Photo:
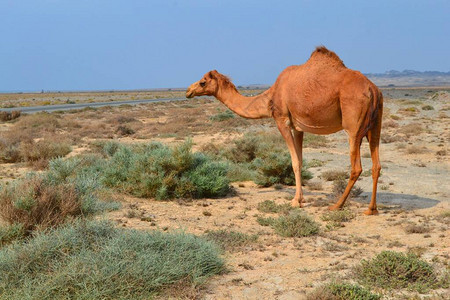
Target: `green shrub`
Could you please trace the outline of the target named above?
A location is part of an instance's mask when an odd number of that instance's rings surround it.
[[[275,218],[269,217],[268,218],[260,216],[257,216],[257,220],[256,220],[259,225],[264,226],[270,226],[274,224],[275,220]]]
[[[320,218],[324,221],[337,222],[347,222],[355,218],[356,214],[346,208],[345,208],[341,210],[329,211],[328,211]]]
[[[255,183],[265,187],[270,186],[276,184],[295,185],[295,175],[292,168],[291,158],[288,152],[272,152],[263,157],[255,159],[253,162],[255,166],[258,173],[257,177],[255,179]],[[301,171],[301,175],[303,182],[306,182],[313,177],[311,172],[306,169],[306,164],[304,164]]]
[[[335,196],[341,196],[344,192],[346,188],[348,183],[347,182],[345,179],[337,179],[333,181],[333,192]],[[355,185],[354,185],[351,190],[349,196],[351,198],[355,198],[359,196],[363,191],[359,186]]]
[[[328,283],[317,288],[311,293],[307,295],[307,300],[376,300],[381,299],[381,295],[371,293],[371,292],[363,287],[354,284],[346,283]]]
[[[277,234],[286,237],[304,237],[314,235],[319,232],[319,224],[315,222],[312,218],[305,213],[301,211],[295,210],[296,211],[291,211],[288,215],[284,215],[279,217],[273,221],[271,225]]]
[[[116,141],[109,141],[105,143],[103,147],[103,152],[106,156],[111,157],[117,152],[120,147],[120,143],[119,143]]]
[[[13,241],[18,240],[19,240],[25,237],[25,232],[22,224],[11,224],[13,225],[0,226],[0,247]]]
[[[103,183],[107,186],[112,187],[139,197],[154,197],[158,199],[215,197],[225,196],[230,190],[229,181],[227,177],[228,165],[222,162],[216,162],[201,153],[195,153],[191,152],[192,143],[188,141],[174,148],[170,148],[159,143],[154,143],[134,147],[122,145],[106,163],[102,176]]]
[[[228,179],[232,182],[247,181],[252,181],[255,177],[257,173],[256,172],[251,164],[252,163],[239,163],[229,162],[228,167],[228,171],[227,175]]]
[[[257,235],[250,235],[243,233],[234,231],[224,230],[217,230],[215,231],[208,231],[204,236],[207,240],[211,240],[226,250],[231,251],[242,249],[242,247],[246,246],[256,241],[258,237]]]
[[[224,264],[219,255],[219,248],[210,242],[190,234],[180,233],[145,232],[127,229],[117,229],[109,222],[92,221],[94,222],[76,222],[52,231],[40,234],[26,243],[15,243],[0,249],[0,299],[148,299],[171,288],[184,291],[202,284],[212,275],[220,273],[224,270]]]
[[[262,142],[260,137],[254,135],[246,134],[241,138],[235,139],[232,146],[225,153],[226,158],[227,158],[234,162],[239,163],[251,162],[257,157],[259,148],[260,148]]]
[[[437,281],[437,277],[431,265],[420,259],[415,255],[411,253],[405,254],[392,251],[383,251],[374,258],[370,260],[362,260],[360,264],[355,267],[355,274],[359,283],[369,286],[373,286],[386,289],[397,288],[407,288],[420,291],[425,291],[436,286]]]

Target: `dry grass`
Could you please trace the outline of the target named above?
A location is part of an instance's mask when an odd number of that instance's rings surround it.
[[[419,234],[423,233],[427,233],[431,232],[431,228],[427,226],[414,224],[410,224],[405,227],[405,232],[408,233],[412,234],[413,233],[419,233]]]
[[[387,119],[389,120],[384,121],[382,124],[383,129],[388,128],[398,128],[399,126],[399,124],[393,120],[391,119]]]
[[[415,146],[417,145],[415,145],[411,145],[406,148],[406,153],[409,154],[422,154],[428,151],[427,150],[425,147]]]
[[[413,135],[417,135],[421,134],[424,130],[421,124],[417,123],[411,123],[401,127],[398,131],[400,133],[404,134],[409,137]]]
[[[81,215],[82,211],[82,202],[74,184],[62,184],[54,185],[44,182],[43,178],[36,176],[19,182],[16,186],[6,189],[2,189],[0,193],[0,215],[4,220],[10,224],[22,224],[24,229],[27,233],[31,233],[36,228],[43,229],[56,226],[62,224],[70,217]]]
[[[20,117],[21,113],[20,111],[10,111],[12,112],[1,111],[0,114],[0,121],[7,122],[5,121],[10,121],[16,119]]]
[[[318,181],[308,181],[306,185],[307,185],[307,187],[311,190],[321,190],[323,189],[323,185],[322,182]]]
[[[348,179],[349,177],[349,173],[348,171],[332,170],[328,170],[330,171],[325,171],[319,176],[323,179],[327,181],[333,181],[343,179]]]

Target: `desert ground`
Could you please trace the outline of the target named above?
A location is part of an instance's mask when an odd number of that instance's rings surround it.
[[[260,218],[278,217],[281,213],[262,210],[260,202],[269,201],[285,206],[294,195],[295,187],[279,184],[264,188],[250,180],[232,180],[233,191],[222,198],[161,200],[135,197],[128,193],[115,193],[114,200],[122,203],[121,208],[98,217],[113,220],[118,226],[146,231],[158,230],[167,231],[181,230],[200,236],[212,231],[225,230],[238,232],[254,237],[244,243],[226,248],[223,254],[228,272],[212,277],[193,297],[204,299],[304,299],[318,287],[333,280],[353,281],[353,268],[363,259],[369,260],[385,249],[404,253],[412,252],[431,264],[439,274],[449,272],[450,238],[449,223],[450,201],[449,166],[450,116],[450,88],[383,88],[385,104],[380,152],[382,171],[378,187],[378,216],[363,216],[372,189],[371,162],[368,144],[366,140],[361,145],[363,172],[357,184],[362,193],[347,201],[344,218],[330,219],[328,206],[338,200],[330,171],[349,173],[348,144],[346,134],[342,132],[319,138],[311,137],[305,145],[303,156],[313,177],[303,187],[307,206],[301,209],[320,225],[319,234],[303,237],[282,237],[269,226],[261,226]],[[246,134],[259,133],[279,135],[272,119],[247,120],[229,113],[224,105],[212,98],[195,98],[190,100],[61,112],[22,115],[16,119],[0,123],[0,139],[6,143],[19,143],[23,139],[68,145],[67,158],[96,152],[101,143],[112,140],[127,144],[146,143],[154,140],[175,146],[188,138],[192,139],[194,151],[207,151],[212,148],[224,149]],[[11,94],[0,96],[0,106],[7,107],[91,101],[102,101],[180,96],[182,91],[163,92],[80,94],[75,93],[23,95]],[[0,180],[5,183],[24,177],[29,171],[44,171],[51,156],[5,161],[0,166]],[[374,287],[373,291],[383,295],[384,299],[448,299],[449,290],[443,287],[421,292],[406,289],[386,290]],[[262,91],[244,91],[250,95]]]

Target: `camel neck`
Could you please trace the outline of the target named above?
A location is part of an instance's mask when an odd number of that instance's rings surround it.
[[[272,117],[272,113],[270,108],[271,94],[271,88],[259,95],[251,97],[247,97],[242,95],[234,88],[228,88],[223,90],[219,89],[216,98],[227,106],[231,110],[242,117],[247,118],[254,119],[267,118]]]

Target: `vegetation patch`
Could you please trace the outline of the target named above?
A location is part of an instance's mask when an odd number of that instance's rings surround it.
[[[293,210],[289,214],[281,216],[276,219],[270,224],[277,234],[281,236],[288,237],[304,237],[314,235],[318,233],[320,228],[319,224],[314,221],[310,216],[303,212],[298,210]]]
[[[154,197],[158,199],[218,197],[226,195],[230,190],[229,180],[227,176],[228,166],[223,162],[216,162],[201,153],[192,153],[192,144],[189,140],[181,145],[171,148],[159,143],[152,143],[133,147],[122,145],[115,151],[111,158],[106,160],[103,175],[103,183],[107,186],[112,187],[139,197]]]
[[[258,236],[256,235],[250,235],[243,233],[235,231],[223,230],[217,230],[213,231],[209,231],[203,236],[208,240],[215,242],[218,245],[225,250],[230,251],[235,251],[240,249],[253,243],[257,240]]]
[[[261,132],[248,132],[242,137],[235,139],[232,144],[221,149],[211,143],[204,146],[202,150],[211,156],[217,159],[225,159],[231,161],[231,168],[233,171],[229,173],[231,180],[252,180],[259,185],[267,187],[278,184],[291,185],[295,185],[295,176],[292,167],[291,158],[284,141],[280,134]],[[312,173],[308,171],[309,166],[304,160],[301,175],[304,182],[312,178]]]
[[[328,170],[330,171],[325,171],[319,176],[323,179],[327,181],[331,181],[347,179],[349,178],[349,172],[345,171],[333,170]]]
[[[29,235],[35,230],[42,230],[58,226],[73,218],[90,216],[102,211],[106,211],[118,209],[120,205],[115,202],[101,200],[108,195],[102,188],[97,177],[93,174],[78,171],[82,161],[77,159],[69,160],[58,159],[50,162],[49,168],[46,172],[39,174],[29,174],[26,178],[14,181],[7,185],[0,185],[0,215],[9,225],[0,229],[2,244],[14,239]]]
[[[348,222],[356,217],[355,213],[351,212],[348,208],[345,208],[341,210],[329,211],[322,215],[321,219],[327,222],[326,228],[329,230],[332,230],[336,228],[343,227],[344,227],[343,222]]]
[[[20,111],[10,111],[12,112],[1,111],[0,114],[0,121],[4,122],[13,120],[20,117],[21,113]]]
[[[4,245],[12,242],[16,240],[19,240],[25,238],[25,231],[22,224],[18,223],[13,224],[5,226],[0,226],[0,247]]]
[[[235,118],[235,114],[230,110],[229,109],[227,110],[218,112],[218,113],[214,115],[209,118],[212,121],[221,122],[226,120]]]
[[[271,217],[267,217],[257,216],[257,218],[256,220],[259,225],[264,226],[270,226],[275,223],[275,218]]]
[[[257,208],[260,212],[267,213],[281,213],[285,214],[294,209],[289,203],[283,204],[277,204],[272,200],[265,200],[267,201],[260,202],[257,207]]]
[[[342,195],[344,192],[346,188],[348,183],[347,182],[345,179],[337,179],[333,181],[333,193],[336,197]],[[359,196],[363,191],[362,188],[361,188],[355,184],[352,188],[349,195],[350,198],[355,198]]]
[[[414,224],[410,224],[405,227],[405,232],[408,233],[427,233],[431,232],[431,228],[427,226]]]
[[[348,222],[356,217],[355,213],[354,213],[347,208],[343,208],[345,209],[332,211],[328,211],[320,218],[324,221],[331,222]]]
[[[295,176],[292,167],[291,158],[288,152],[280,152],[276,153],[272,152],[261,158],[254,159],[254,164],[258,172],[255,182],[259,185],[267,187],[276,184],[295,185]],[[306,182],[313,177],[312,173],[306,169],[306,166],[302,168],[301,173],[302,181]]]
[[[426,106],[422,106],[422,110],[434,110],[434,107],[430,105],[424,105]]]
[[[415,255],[411,253],[405,254],[392,251],[383,251],[374,258],[370,260],[362,260],[360,264],[355,268],[355,272],[357,279],[362,285],[373,286],[385,289],[389,289],[406,288],[423,292],[433,288],[437,287],[438,283],[437,277],[431,265],[420,259]]]
[[[327,146],[328,140],[325,135],[317,135],[308,133],[304,133],[303,144],[304,147],[317,148]]]
[[[375,294],[369,290],[361,286],[355,284],[345,283],[335,283],[333,282],[322,285],[318,287],[311,293],[307,295],[307,300],[376,300],[381,299],[381,295]]]
[[[52,231],[39,234],[27,243],[15,243],[0,249],[0,299],[148,299],[165,292],[175,289],[184,293],[203,284],[210,276],[221,273],[224,269],[224,262],[219,256],[219,249],[213,243],[192,235],[183,233],[163,233],[155,230],[151,233],[127,229],[118,229],[108,222],[85,222],[79,221]]]

